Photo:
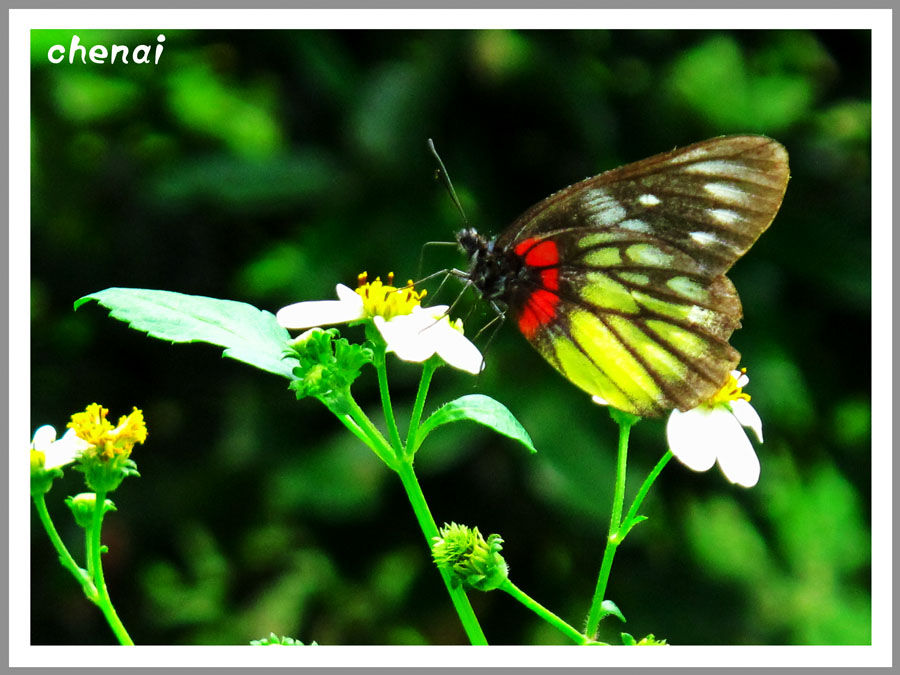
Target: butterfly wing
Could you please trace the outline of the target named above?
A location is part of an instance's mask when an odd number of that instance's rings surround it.
[[[715,394],[741,355],[727,343],[743,313],[737,291],[724,274],[771,223],[781,203],[789,176],[786,150],[774,140],[757,136],[735,136],[708,140],[601,174],[558,192],[525,212],[497,241],[497,247],[521,258],[522,271],[506,300],[523,334],[560,372],[578,386],[618,408],[644,416],[658,416],[673,408],[688,410]]]

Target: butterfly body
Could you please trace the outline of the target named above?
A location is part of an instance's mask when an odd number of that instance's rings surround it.
[[[762,136],[720,137],[665,153],[589,178],[557,192],[525,212],[493,241],[468,228],[456,238],[469,259],[468,279],[487,300],[508,311],[525,337],[552,365],[577,386],[620,409],[644,416],[659,416],[672,409],[689,410],[716,393],[741,357],[727,342],[743,315],[737,291],[724,274],[770,224],[781,204],[788,178],[787,153],[779,143]]]

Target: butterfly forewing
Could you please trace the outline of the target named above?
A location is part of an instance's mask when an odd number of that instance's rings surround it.
[[[737,292],[724,274],[774,220],[788,181],[787,153],[779,143],[760,136],[736,136],[708,140],[601,174],[564,189],[529,209],[496,242],[497,255],[516,256],[521,265],[502,295],[525,336],[563,374],[581,388],[619,408],[644,416],[657,416],[672,408],[690,409],[716,393],[740,358],[727,341],[743,315]]]
[[[782,201],[789,175],[787,151],[776,141],[762,136],[734,136],[712,139],[648,158],[592,177],[557,192],[522,214],[498,239],[499,246],[558,229],[589,229],[618,227],[644,231],[687,250],[712,273],[724,273],[756,240],[771,223]]]

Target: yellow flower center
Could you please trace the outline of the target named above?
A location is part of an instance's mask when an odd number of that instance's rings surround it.
[[[730,372],[725,383],[721,389],[707,402],[707,406],[714,407],[719,404],[726,403],[737,400],[742,400],[751,401],[750,395],[743,392],[736,379]],[[742,368],[740,372],[746,374],[746,368]]]
[[[367,272],[363,272],[358,276],[359,286],[355,291],[362,297],[366,314],[370,317],[381,316],[388,320],[396,316],[410,314],[415,306],[419,306],[428,291],[416,292],[413,287],[413,281],[409,280],[406,286],[402,288],[393,287],[394,274],[389,272],[387,284],[383,283],[378,276],[374,282],[368,282]]]
[[[84,412],[75,413],[67,426],[75,430],[76,435],[94,447],[87,452],[108,460],[118,455],[128,458],[135,443],[143,443],[148,435],[142,411],[135,407],[130,415],[120,417],[118,425],[114,428],[107,419],[108,409],[95,403],[88,405]]]

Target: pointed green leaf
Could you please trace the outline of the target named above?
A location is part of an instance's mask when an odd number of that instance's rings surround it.
[[[625,617],[614,602],[610,600],[604,600],[601,604],[601,618],[603,618],[610,615],[615,616],[625,623],[626,621]]]
[[[490,427],[499,433],[519,442],[532,452],[536,452],[530,435],[506,407],[489,396],[474,394],[461,397],[446,404],[433,413],[420,427],[417,448],[428,434],[441,425],[456,421],[469,420]]]
[[[290,336],[287,330],[278,325],[273,314],[245,303],[159,290],[123,288],[110,288],[81,298],[74,303],[75,310],[91,299],[110,310],[110,316],[128,323],[130,327],[146,333],[150,336],[175,343],[204,342],[225,347],[224,355],[278,375],[292,379],[292,370],[297,364],[296,359],[283,357]]]

